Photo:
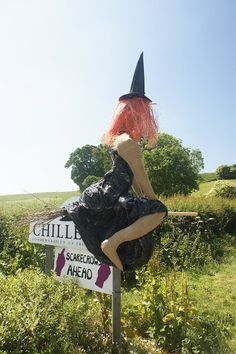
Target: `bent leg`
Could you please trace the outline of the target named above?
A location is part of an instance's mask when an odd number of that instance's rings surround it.
[[[164,211],[160,213],[156,213],[144,216],[137,220],[132,224],[125,228],[117,232],[108,239],[102,242],[101,248],[104,253],[115,265],[118,269],[123,270],[122,264],[117,253],[117,249],[120,244],[127,241],[131,241],[139,238],[147,234],[156,228],[162,221],[166,214]]]

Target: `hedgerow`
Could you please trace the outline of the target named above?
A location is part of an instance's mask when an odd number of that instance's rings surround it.
[[[123,353],[130,353],[135,349],[137,353],[152,353],[150,349],[141,349],[139,337],[150,347],[148,343],[154,343],[155,348],[161,347],[171,352],[182,353],[218,353],[227,352],[227,340],[235,320],[227,312],[224,317],[198,306],[197,300],[191,298],[186,278],[178,274],[179,270],[200,269],[214,261],[220,261],[225,252],[225,246],[236,242],[236,213],[235,200],[227,200],[223,198],[200,198],[175,196],[164,201],[170,210],[187,211],[185,210],[198,211],[198,218],[168,218],[154,234],[155,244],[155,252],[150,264],[133,274],[125,274],[124,285],[128,283],[130,291],[123,293],[122,313]],[[45,250],[43,245],[35,245],[28,242],[29,226],[22,221],[27,214],[32,214],[35,210],[18,204],[18,208],[0,209],[0,353],[18,353],[46,354],[51,353],[110,353],[111,333],[111,302],[109,297],[87,296],[85,291],[78,290],[76,284],[65,284],[42,274],[45,266]],[[131,340],[135,335],[137,340]],[[40,209],[37,205],[36,212]],[[131,280],[135,276],[135,281]]]
[[[199,214],[198,218],[186,217],[182,217],[168,218],[156,231],[154,237],[155,243],[158,250],[161,263],[163,267],[176,267],[183,269],[202,266],[213,260],[219,260],[224,254],[224,246],[227,240],[234,241],[228,234],[236,235],[236,204],[234,200],[227,200],[223,198],[213,198],[187,197],[175,196],[164,201],[170,210],[186,211],[188,210],[197,211]],[[18,270],[30,267],[38,267],[44,271],[45,255],[45,249],[43,245],[35,245],[28,242],[29,225],[21,222],[25,215],[33,213],[34,207],[30,208],[24,205],[18,205],[17,208],[11,208],[6,211],[0,208],[0,273],[7,274],[13,274]],[[37,206],[34,211],[44,210],[41,207]]]

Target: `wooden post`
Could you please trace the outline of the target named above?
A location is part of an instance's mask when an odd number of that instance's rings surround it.
[[[177,212],[169,211],[168,214],[168,216],[189,216],[194,217],[198,216],[198,212],[191,212],[187,211],[185,212],[181,212],[175,211]]]
[[[45,272],[47,275],[51,275],[51,271],[53,270],[54,266],[54,246],[48,245],[46,245],[45,248],[46,259],[45,260]]]
[[[114,267],[113,268],[113,278],[112,305],[112,354],[118,354],[120,351],[120,346],[121,328],[120,324],[121,310],[121,271]]]

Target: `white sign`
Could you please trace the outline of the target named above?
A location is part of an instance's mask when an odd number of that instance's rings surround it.
[[[50,222],[43,222],[39,221],[30,223],[30,227],[29,242],[33,243],[44,244],[63,247],[74,248],[82,250],[87,250],[86,246],[82,240],[80,235],[73,222],[74,221],[60,221],[61,217],[59,217]]]
[[[64,277],[72,277],[78,279],[78,286],[84,288],[101,292],[103,293],[112,294],[112,267],[104,263],[99,262],[88,250],[79,250],[55,247],[55,253],[54,270],[57,276]]]
[[[113,268],[105,263],[99,262],[87,249],[73,221],[61,221],[61,216],[49,222],[36,221],[30,224],[29,242],[34,243],[55,246],[54,270],[57,276],[62,277],[67,277],[76,278],[78,281],[78,286],[84,288],[110,294],[112,294],[112,274]],[[63,204],[62,207],[66,206],[69,208],[79,197],[75,197],[70,199]]]

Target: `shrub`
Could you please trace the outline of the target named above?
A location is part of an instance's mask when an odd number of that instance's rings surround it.
[[[236,187],[226,182],[220,181],[219,181],[215,183],[214,191],[217,197],[228,198],[236,198]]]
[[[199,216],[195,218],[189,217],[169,217],[165,222],[161,224],[155,232],[155,242],[158,256],[161,262],[161,266],[167,269],[178,269],[201,268],[205,265],[215,260],[220,260],[224,254],[225,244],[235,244],[236,239],[229,234],[235,235],[236,231],[236,213],[234,201],[216,197],[208,198],[175,196],[164,201],[170,210],[185,211],[197,211]]]
[[[106,353],[106,348],[111,339],[110,333],[104,333],[99,315],[100,311],[97,302],[91,298],[89,302],[83,290],[79,290],[76,284],[70,283],[62,283],[51,277],[47,277],[38,272],[31,270],[27,270],[14,276],[0,276],[0,352],[11,353],[49,354],[78,353]]]
[[[211,197],[194,196],[188,197],[178,196],[174,196],[174,197],[163,200],[170,210],[175,211],[196,211],[201,220],[207,225],[208,230],[214,234],[236,233],[236,201],[233,199],[227,199],[213,196]],[[168,221],[179,227],[182,231],[186,231],[186,229],[192,229],[194,231],[196,229],[192,227],[192,223],[198,219],[191,217],[171,217]]]
[[[111,352],[112,341],[111,334],[111,297],[105,294],[97,293],[88,294],[85,290],[79,289],[75,282],[60,282],[52,277],[48,277],[36,270],[26,270],[13,276],[0,276],[0,353],[9,354],[96,354],[107,354]],[[141,354],[150,354],[156,352],[157,347],[153,341],[138,337],[133,341],[122,336],[120,353],[130,354],[134,353]]]
[[[45,256],[45,246],[32,244],[28,242],[29,226],[26,224],[20,222],[22,215],[19,211],[15,212],[6,212],[1,211],[0,214],[0,274],[14,274],[16,271],[24,269],[31,266],[36,267],[44,268]]]

